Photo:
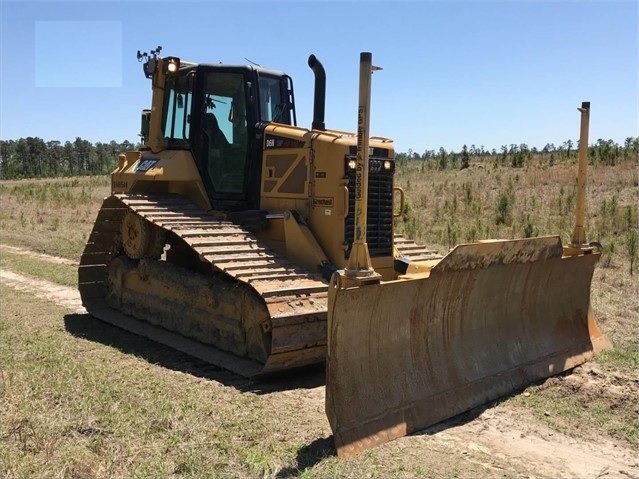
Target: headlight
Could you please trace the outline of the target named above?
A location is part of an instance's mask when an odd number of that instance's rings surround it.
[[[385,160],[387,161],[384,161],[384,169],[386,170],[390,170],[392,165],[391,166],[391,162],[389,160]]]
[[[175,73],[179,70],[180,64],[180,59],[176,57],[168,57],[163,60],[167,63],[165,63],[165,72],[171,74]]]
[[[352,159],[348,161],[348,168],[351,169],[355,169],[356,167],[356,160]]]

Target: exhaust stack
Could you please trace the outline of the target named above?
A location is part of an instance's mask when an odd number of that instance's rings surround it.
[[[313,71],[315,76],[314,99],[314,106],[312,128],[313,129],[325,131],[325,109],[326,87],[326,77],[324,68],[320,61],[312,53],[308,59],[308,65]]]

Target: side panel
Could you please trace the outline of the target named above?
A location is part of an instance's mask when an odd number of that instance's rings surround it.
[[[325,133],[318,133],[313,142],[313,158],[311,200],[309,221],[312,229],[319,242],[324,246],[324,250],[331,263],[339,267],[345,267],[344,254],[346,250],[344,225],[349,206],[348,180],[345,176],[344,169],[345,158],[350,144],[354,144],[354,138],[345,139]]]
[[[181,150],[166,150],[156,153],[146,150],[142,151],[132,151],[120,156],[120,162],[117,169],[111,174],[111,185],[112,193],[139,193],[176,194],[185,197],[207,211],[211,206],[199,172],[192,155],[189,151]]]
[[[308,213],[310,154],[310,132],[304,129],[276,124],[271,124],[264,129],[264,138],[261,185],[261,197],[260,208],[272,212],[280,212],[293,209],[297,210],[305,217]]]
[[[410,277],[401,280],[342,290],[336,275],[329,290],[329,308],[326,407],[339,455],[348,455],[429,426],[541,379],[564,371],[584,362],[606,343],[589,314],[590,284],[599,253],[562,258],[559,238],[538,238],[458,246],[426,275]]]

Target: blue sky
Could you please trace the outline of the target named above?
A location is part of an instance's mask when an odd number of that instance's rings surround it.
[[[1,0],[0,138],[5,140],[31,136],[64,141],[81,137],[90,141],[137,141],[141,110],[150,104],[150,85],[135,54],[162,45],[162,54],[197,62],[243,64],[248,60],[284,71],[293,77],[299,126],[310,127],[312,117],[313,75],[306,62],[312,52],[322,61],[327,73],[326,125],[330,128],[353,131],[356,125],[359,52],[371,51],[374,64],[384,68],[373,75],[371,134],[394,138],[397,151],[445,148],[459,150],[463,144],[499,148],[502,144],[523,143],[537,147],[579,138],[579,114],[576,108],[584,101],[592,101],[590,139],[612,139],[621,143],[627,136],[639,136],[638,2],[540,1],[469,2],[417,1],[218,1],[38,2]]]

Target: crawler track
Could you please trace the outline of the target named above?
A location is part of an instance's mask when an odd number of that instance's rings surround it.
[[[424,246],[420,245],[409,239],[405,238],[401,235],[394,235],[394,245],[399,252],[401,257],[405,258],[411,261],[420,261],[440,259],[442,258],[442,256],[433,252]]]
[[[166,195],[112,195],[104,200],[80,263],[79,286],[83,304],[92,316],[248,377],[290,369],[324,361],[326,344],[327,280],[292,263],[269,248],[253,234],[235,223],[222,220],[214,213],[206,212],[182,197]],[[166,232],[166,241],[170,246],[164,260],[130,260],[121,252],[120,224],[130,209]],[[419,256],[429,255],[425,249],[396,236],[401,246],[419,250]]]

